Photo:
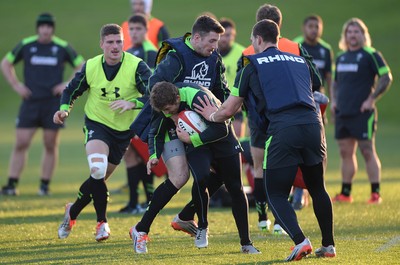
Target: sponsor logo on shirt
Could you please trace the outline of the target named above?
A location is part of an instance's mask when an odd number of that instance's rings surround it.
[[[357,72],[358,70],[358,64],[354,64],[350,63],[349,64],[343,63],[339,63],[337,66],[337,72]]]
[[[196,64],[193,68],[191,72],[191,76],[186,76],[184,80],[184,83],[188,83],[190,82],[198,84],[206,87],[209,88],[211,84],[211,78],[208,78],[206,77],[208,73],[209,67],[210,66],[206,64],[204,60],[203,62]]]
[[[56,66],[58,63],[58,59],[57,57],[39,56],[35,55],[33,56],[32,56],[30,61],[32,65],[39,65],[52,66]]]
[[[356,61],[357,59],[357,63],[358,62],[362,59],[363,55],[362,53],[358,53],[357,56]]]
[[[319,50],[319,54],[320,52],[321,57],[325,57],[326,55],[326,50],[324,48],[320,48]]]
[[[325,61],[323,60],[317,59],[313,59],[314,64],[315,64],[318,69],[324,69],[325,67]]]
[[[58,46],[52,46],[51,51],[54,57],[56,55],[59,49]]]
[[[283,55],[278,54],[274,56],[268,56],[257,58],[257,62],[260,64],[267,63],[272,63],[282,61],[289,61],[300,63],[305,63],[305,61],[303,58],[295,56]]]

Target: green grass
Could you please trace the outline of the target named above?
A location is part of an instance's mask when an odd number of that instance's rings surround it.
[[[40,171],[41,149],[41,131],[34,137],[27,166],[21,177],[19,197],[0,197],[0,264],[155,264],[265,264],[280,263],[289,254],[292,243],[288,238],[257,232],[257,215],[254,209],[250,209],[251,236],[256,246],[262,251],[263,255],[251,256],[239,254],[238,236],[230,209],[212,209],[210,215],[210,246],[206,249],[199,250],[194,247],[193,238],[169,228],[169,222],[190,198],[190,183],[176,196],[159,215],[152,226],[148,255],[137,255],[133,253],[128,233],[129,228],[141,217],[115,214],[126,202],[128,194],[112,195],[108,215],[113,236],[106,243],[97,243],[94,239],[95,216],[93,208],[90,204],[80,216],[76,227],[67,240],[57,240],[57,228],[62,219],[64,203],[73,200],[82,181],[87,178],[88,172],[81,130],[83,98],[75,106],[66,129],[61,132],[60,161],[51,187],[53,195],[45,198],[36,196]],[[291,39],[299,34],[302,19],[310,13],[319,13],[325,21],[324,39],[338,51],[337,44],[343,23],[351,17],[360,17],[365,21],[371,32],[374,47],[381,50],[392,69],[395,81],[390,91],[379,101],[380,121],[377,139],[377,149],[382,161],[382,193],[384,200],[383,205],[373,206],[366,205],[370,190],[363,161],[359,155],[359,168],[353,188],[354,203],[350,205],[334,205],[335,229],[338,258],[318,261],[314,256],[298,264],[395,264],[400,258],[400,217],[398,203],[400,199],[400,171],[398,105],[400,94],[396,80],[400,63],[397,48],[400,38],[398,31],[398,13],[400,2],[394,0],[376,1],[351,1],[339,0],[334,2],[311,0],[286,1],[277,0],[272,2],[280,7],[284,16],[282,34]],[[50,10],[57,18],[56,34],[70,42],[86,59],[101,52],[98,43],[98,33],[102,24],[113,22],[120,23],[130,15],[128,0],[105,1],[15,0],[1,0],[0,5],[1,34],[0,57],[9,51],[19,40],[34,33],[34,21],[38,13]],[[166,22],[172,36],[179,36],[190,29],[195,17],[203,11],[212,11],[219,17],[226,16],[235,19],[238,29],[238,42],[247,45],[256,10],[265,1],[217,0],[187,1],[171,0],[154,2],[153,14]],[[19,107],[19,98],[0,76],[0,125],[1,129],[0,146],[0,186],[6,182],[9,157],[14,141],[14,121]],[[327,189],[331,196],[340,190],[339,155],[333,136],[333,127],[329,124],[327,131],[329,162],[327,172]],[[320,245],[320,234],[311,206],[298,213],[299,223],[316,248]],[[125,170],[120,166],[108,183],[110,191],[125,183]],[[21,72],[20,64],[16,71]]]
[[[209,215],[211,235],[208,248],[199,250],[194,247],[193,239],[187,235],[169,228],[169,222],[190,198],[190,183],[183,188],[157,217],[151,229],[148,255],[134,255],[128,233],[129,228],[139,220],[141,216],[121,215],[116,213],[126,202],[128,194],[111,195],[108,214],[112,235],[107,242],[98,243],[94,240],[95,214],[91,204],[79,216],[76,226],[68,239],[62,240],[57,239],[57,228],[63,217],[63,206],[66,202],[74,200],[78,188],[87,175],[87,165],[81,141],[82,136],[79,123],[71,123],[68,129],[62,131],[61,156],[59,166],[51,187],[53,195],[45,198],[36,196],[38,180],[41,147],[39,134],[35,137],[28,166],[23,174],[19,188],[21,195],[17,197],[0,196],[0,242],[1,264],[107,264],[256,264],[269,264],[280,263],[289,254],[292,243],[289,238],[257,231],[257,215],[254,208],[250,209],[251,236],[255,244],[264,254],[254,256],[240,254],[237,232],[230,209],[212,209]],[[399,154],[391,150],[393,146],[399,146],[400,142],[395,131],[398,127],[391,125],[381,125],[377,140],[377,147],[383,164],[382,191],[384,201],[381,205],[371,206],[365,203],[369,196],[370,188],[365,172],[363,161],[359,159],[360,169],[353,187],[354,204],[348,205],[334,205],[336,242],[338,258],[325,260],[316,259],[313,255],[299,264],[327,263],[332,264],[394,264],[400,257],[400,217],[398,205],[399,200],[400,178]],[[327,173],[327,189],[332,196],[340,190],[340,181],[338,151],[332,135],[332,126],[328,125],[327,134],[329,150],[329,163]],[[305,233],[317,248],[320,244],[320,233],[311,206],[298,212],[298,219]],[[125,183],[124,167],[120,167],[108,183],[110,191]],[[8,158],[12,137],[5,137],[0,142],[2,147],[0,153],[3,160]],[[7,135],[11,135],[11,130],[6,130]],[[2,185],[6,178],[1,178]]]

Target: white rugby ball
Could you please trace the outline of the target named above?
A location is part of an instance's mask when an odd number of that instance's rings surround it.
[[[194,111],[188,110],[182,110],[178,115],[178,120],[177,124],[179,128],[186,131],[190,135],[192,135],[196,133],[200,133],[204,131],[207,127],[207,125],[203,119],[199,114]]]

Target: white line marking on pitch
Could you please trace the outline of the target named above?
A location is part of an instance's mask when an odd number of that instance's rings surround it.
[[[385,251],[394,246],[400,244],[400,236],[399,236],[392,238],[392,239],[375,250],[378,252],[382,252]]]

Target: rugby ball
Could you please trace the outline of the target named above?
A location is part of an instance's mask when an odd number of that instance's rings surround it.
[[[188,110],[182,110],[178,115],[178,119],[177,126],[183,130],[185,130],[190,135],[192,135],[196,133],[200,133],[204,131],[207,127],[207,125],[203,119],[199,114],[194,111]]]

